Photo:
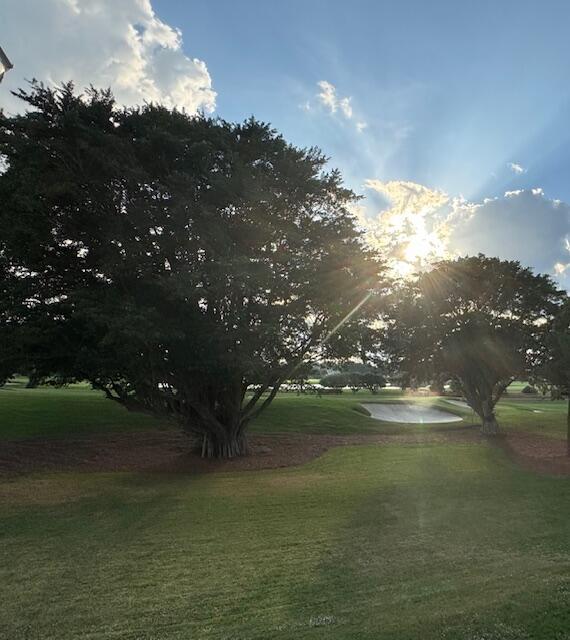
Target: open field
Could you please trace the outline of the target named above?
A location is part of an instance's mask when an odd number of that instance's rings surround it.
[[[413,400],[465,416],[467,425],[394,425],[369,418],[358,403],[405,400],[393,392],[373,395],[362,393],[320,397],[282,394],[253,427],[256,434],[288,433],[294,438],[379,437],[378,444],[337,447],[306,464],[289,468],[187,475],[183,473],[71,472],[27,474],[0,481],[0,638],[8,640],[182,639],[257,640],[288,638],[488,640],[568,640],[570,625],[570,479],[525,472],[499,448],[460,435],[469,433],[469,413],[433,397]],[[0,391],[0,421],[3,439],[48,435],[55,441],[78,435],[147,432],[158,422],[125,411],[85,387],[27,390],[15,386]],[[505,429],[563,437],[565,403],[508,399],[498,413]],[[442,439],[413,441],[414,433],[420,438],[440,434]],[[396,437],[404,432],[413,437],[406,443]]]
[[[568,638],[570,623],[570,522],[568,516],[569,481],[535,476],[519,470],[496,449],[481,445],[354,447],[336,449],[302,468],[202,476],[110,474],[57,475],[21,478],[2,485],[0,637],[12,640],[23,638],[64,639],[301,638],[490,638],[499,640]]]
[[[158,427],[169,427],[165,423],[145,415],[130,413],[104,397],[102,393],[92,391],[88,385],[74,385],[60,389],[45,387],[25,389],[22,382],[0,389],[0,439],[37,437],[59,437],[92,433],[140,430]],[[402,429],[457,428],[457,425],[399,425],[377,421],[367,416],[360,403],[409,401],[410,397],[390,388],[375,395],[363,391],[353,394],[347,391],[337,396],[297,395],[293,393],[281,393],[269,408],[252,426],[253,433],[289,432],[350,434],[361,433],[401,433]],[[507,431],[520,431],[558,438],[565,438],[567,402],[536,398],[529,399],[507,396],[499,405],[497,413],[502,428]],[[414,403],[432,406],[463,417],[466,426],[478,423],[472,412],[449,404],[442,399],[411,396]]]

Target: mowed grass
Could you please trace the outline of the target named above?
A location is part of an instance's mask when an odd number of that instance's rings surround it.
[[[61,388],[42,386],[35,389],[26,389],[24,381],[19,380],[0,389],[0,439],[42,437],[78,436],[96,432],[137,430],[157,427],[165,423],[143,414],[129,412],[116,403],[105,398],[103,393],[92,390],[89,384],[76,384]]]
[[[170,427],[169,423],[143,414],[129,412],[85,384],[72,385],[62,388],[42,387],[27,390],[22,381],[0,388],[0,439],[39,437],[65,437],[86,435],[99,432],[128,431]],[[253,433],[301,432],[317,434],[401,433],[405,431],[423,431],[431,429],[457,429],[462,423],[435,425],[407,425],[386,423],[370,418],[360,406],[361,402],[408,402],[426,404],[462,416],[466,426],[479,424],[473,412],[449,404],[443,399],[404,395],[396,390],[388,389],[374,395],[361,390],[356,395],[347,390],[341,395],[325,395],[320,398],[310,394],[298,396],[294,393],[280,393],[272,405],[250,426]],[[498,405],[497,414],[501,427],[506,431],[524,431],[562,439],[566,433],[566,402],[535,398],[530,399],[507,396]]]
[[[43,474],[2,480],[0,491],[0,639],[13,640],[152,640],[378,639],[499,640],[568,640],[570,625],[570,480],[524,473],[492,445],[404,445],[341,447],[302,467],[275,470],[197,475],[111,473]],[[0,390],[0,431],[3,437],[66,437],[94,432],[156,428],[159,422],[126,411],[84,386],[27,390],[17,385]],[[447,428],[440,425],[392,425],[373,420],[357,407],[361,401],[410,401],[390,391],[373,396],[365,393],[321,397],[282,394],[253,427],[259,432],[362,433]],[[499,415],[504,427],[563,434],[565,403],[508,400],[501,406]],[[421,402],[470,416],[440,399],[413,398]],[[544,411],[536,415],[531,408],[535,403]]]
[[[570,629],[570,554],[569,481],[523,473],[497,449],[483,445],[341,447],[305,466],[280,470],[203,475],[66,474],[21,478],[0,485],[0,637],[7,640],[182,639],[406,639],[565,640]]]

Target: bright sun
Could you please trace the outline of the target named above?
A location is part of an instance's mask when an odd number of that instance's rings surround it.
[[[437,231],[428,230],[423,219],[419,218],[414,220],[401,228],[398,240],[400,246],[396,253],[396,258],[393,262],[393,268],[396,274],[401,277],[408,277],[416,271],[426,267],[431,261],[444,257],[446,253],[444,242]]]
[[[378,249],[385,255],[393,273],[398,277],[405,278],[428,267],[432,262],[449,257],[448,245],[449,231],[444,217],[438,217],[437,212],[449,202],[449,196],[442,191],[432,190],[409,182],[395,181],[389,182],[367,181],[367,187],[386,197],[391,205],[379,213],[375,220],[365,216],[361,218],[367,231],[367,236],[371,245]]]

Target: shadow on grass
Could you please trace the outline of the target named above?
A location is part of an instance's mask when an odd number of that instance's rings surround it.
[[[570,583],[567,572],[570,561],[567,544],[569,528],[563,514],[566,493],[562,484],[519,472],[498,450],[483,446],[456,447],[411,447],[400,453],[392,467],[393,481],[371,489],[353,506],[350,517],[323,548],[317,570],[295,586],[290,595],[289,621],[276,628],[274,638],[312,637],[373,639],[434,638],[473,640],[567,639],[570,626]]]

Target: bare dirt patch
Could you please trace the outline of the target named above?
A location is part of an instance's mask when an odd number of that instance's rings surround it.
[[[95,434],[91,436],[60,440],[39,438],[0,442],[0,478],[42,472],[113,472],[117,471],[140,472],[203,473],[229,471],[267,469],[301,465],[320,456],[330,448],[340,446],[373,444],[386,445],[405,445],[486,442],[475,427],[461,427],[456,429],[418,433],[355,435],[278,434],[272,435],[251,435],[250,440],[251,455],[230,460],[203,460],[192,449],[192,443],[184,433],[175,430],[149,431],[115,434]],[[500,444],[510,456],[525,468],[543,473],[570,476],[570,461],[565,455],[565,442],[522,433],[516,434],[510,433],[500,439]]]
[[[265,469],[300,465],[316,458],[332,447],[361,444],[399,444],[442,443],[452,441],[466,442],[479,440],[477,433],[472,430],[464,428],[456,431],[383,435],[353,435],[347,436],[300,434],[251,435],[250,440],[251,455],[230,460],[203,460],[193,451],[190,439],[183,433],[175,430],[149,431],[115,434],[95,434],[88,437],[68,438],[59,440],[39,438],[0,442],[0,477],[40,472],[77,471],[93,472],[136,471],[155,471],[189,473],[203,473],[224,471]]]

